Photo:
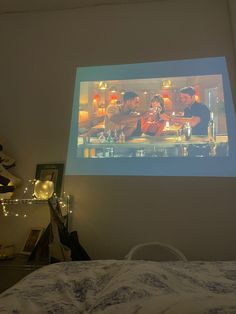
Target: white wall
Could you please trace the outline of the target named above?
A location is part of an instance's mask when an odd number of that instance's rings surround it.
[[[228,7],[230,19],[232,31],[232,37],[234,45],[234,51],[236,55],[236,23],[235,19],[236,15],[236,2],[233,0],[228,0]]]
[[[1,134],[5,151],[16,158],[16,167],[13,172],[25,180],[34,177],[36,164],[51,162],[65,162],[72,106],[75,71],[77,66],[116,64],[226,55],[229,66],[231,81],[235,84],[235,67],[234,52],[228,4],[226,0],[173,0],[140,4],[112,5],[54,12],[4,15],[0,17],[0,39],[1,47],[0,70],[1,91],[0,96],[2,112],[1,127]],[[234,196],[235,192],[235,179],[211,178],[112,177],[84,177],[69,177],[65,179],[65,189],[74,196],[74,211],[70,226],[78,229],[81,242],[93,258],[122,258],[133,244],[146,241],[162,241],[177,246],[191,259],[236,259],[235,241],[236,235],[235,223],[236,219]],[[5,218],[0,216],[0,240],[4,241],[6,229],[14,230],[20,225],[23,234],[25,234],[24,223],[16,224],[15,218]],[[15,241],[20,248],[21,238],[13,231],[8,240]],[[46,223],[42,213],[37,222]],[[34,226],[34,216],[27,219]],[[21,188],[17,194],[21,194]]]

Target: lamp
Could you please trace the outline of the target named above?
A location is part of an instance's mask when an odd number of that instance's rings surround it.
[[[46,181],[36,180],[34,187],[34,195],[37,199],[42,200],[46,200],[50,198],[53,194],[54,190],[54,185],[52,181]]]
[[[100,81],[98,85],[98,88],[102,90],[108,89],[107,88],[107,83],[102,81]]]
[[[163,80],[162,83],[162,87],[165,88],[170,88],[172,85],[172,81],[170,80]]]

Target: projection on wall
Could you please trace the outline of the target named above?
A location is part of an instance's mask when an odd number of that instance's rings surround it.
[[[208,58],[135,64],[83,67],[78,68],[76,74],[75,90],[66,171],[66,175],[129,175],[174,176],[236,176],[235,160],[236,154],[236,130],[235,115],[227,70],[226,62],[224,57]]]

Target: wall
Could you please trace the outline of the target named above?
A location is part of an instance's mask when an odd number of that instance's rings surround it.
[[[26,181],[34,176],[36,164],[51,162],[65,162],[69,133],[76,66],[83,66],[194,58],[226,55],[229,66],[231,80],[235,84],[235,61],[228,2],[224,0],[174,0],[145,3],[101,6],[53,12],[1,15],[0,20],[0,38],[1,48],[0,69],[1,91],[0,95],[2,112],[1,135],[5,151],[16,159],[17,166],[12,171]],[[65,190],[73,195],[73,205],[74,211],[70,221],[71,229],[77,229],[82,243],[92,258],[122,258],[135,243],[148,241],[161,241],[174,245],[184,252],[189,259],[235,259],[235,223],[236,218],[234,196],[235,179],[219,178],[103,177],[65,177]],[[0,217],[0,239],[7,239],[3,230],[15,230],[19,225],[24,235],[25,231],[23,222],[17,224],[14,217]],[[8,235],[7,240],[16,242],[19,248],[22,240],[15,231]],[[46,224],[44,213],[39,212],[37,223]],[[27,229],[29,223],[35,226],[35,216],[28,218]],[[15,195],[21,195],[22,186]]]
[[[236,23],[235,19],[236,13],[236,5],[235,1],[231,0],[229,0],[228,3],[228,7],[230,19],[232,32],[232,37],[234,45],[234,51],[236,55]]]

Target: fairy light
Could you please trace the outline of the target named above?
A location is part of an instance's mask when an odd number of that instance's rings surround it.
[[[3,209],[3,212],[4,216],[8,216],[9,213],[6,209],[6,205],[2,205]]]
[[[25,218],[29,216],[25,213],[20,213],[23,211],[17,207],[17,211],[12,211],[7,209],[8,204],[9,205],[27,205],[42,204],[46,204],[49,202],[46,200],[40,200],[35,198],[25,199],[20,199],[16,198],[18,199],[0,199],[0,205],[2,206],[2,210],[3,216],[7,217],[12,216],[17,217],[21,217]],[[68,214],[72,214],[72,210],[70,208],[71,199],[71,195],[66,194],[68,193],[63,192],[62,197],[58,197],[54,192],[54,197],[58,199],[61,207]]]
[[[28,216],[29,209],[27,209],[27,213],[26,214],[26,210],[20,208],[20,205],[23,205],[46,204],[49,202],[46,200],[37,199],[34,194],[34,187],[37,180],[35,179],[29,179],[23,191],[23,198],[19,199],[20,198],[12,199],[5,199],[1,198],[0,201],[0,211],[2,205],[2,213],[4,217],[15,216],[13,217],[22,218],[27,218]],[[61,197],[58,197],[54,191],[53,197],[54,196],[57,200],[58,198],[60,206],[67,215],[72,213],[72,211],[70,207],[71,200],[71,196],[69,195],[65,192],[62,193]],[[16,210],[12,210],[6,207],[10,205],[17,205]]]
[[[34,187],[36,180],[37,179],[29,179],[27,185],[24,189],[23,194],[27,196],[29,196],[29,198],[33,198],[34,197],[33,195]]]

